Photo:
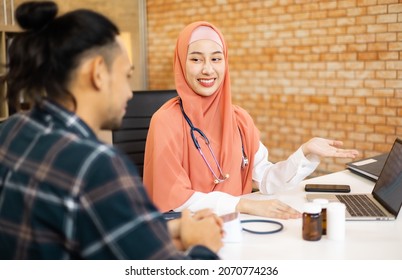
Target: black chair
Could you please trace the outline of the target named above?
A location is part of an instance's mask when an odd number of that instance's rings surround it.
[[[142,178],[143,174],[144,156],[146,139],[151,118],[155,111],[156,111],[168,100],[178,95],[177,94],[176,90],[150,90],[148,91],[133,91],[134,96],[128,103],[126,114],[123,119],[121,127],[117,130],[112,131],[112,137],[113,145],[119,149],[129,157],[135,164],[138,168],[139,173]]]

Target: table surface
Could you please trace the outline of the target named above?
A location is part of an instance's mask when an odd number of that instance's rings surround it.
[[[363,259],[396,260],[402,260],[402,221],[401,213],[395,221],[346,221],[346,229],[345,240],[339,241],[328,240],[325,234],[319,241],[306,241],[302,239],[302,219],[278,220],[285,226],[281,232],[269,235],[254,234],[242,231],[242,242],[232,243],[225,243],[219,254],[222,259],[233,260],[254,260],[263,259],[288,260],[303,259],[310,260],[314,259],[321,260],[359,260]],[[288,204],[301,212],[303,204],[307,201],[304,187],[305,183],[318,183],[347,184],[351,186],[351,193],[371,193],[375,183],[348,170],[330,174],[310,179],[304,181],[295,189],[282,192],[275,195],[263,195],[257,192],[246,195],[246,197],[259,200],[276,198]],[[258,230],[269,230],[274,228],[269,224],[261,223],[243,225],[248,228]],[[261,218],[241,213],[241,220]]]

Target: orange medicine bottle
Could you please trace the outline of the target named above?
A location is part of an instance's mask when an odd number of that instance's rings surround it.
[[[321,209],[322,225],[322,235],[326,235],[327,223],[327,206],[329,202],[327,199],[319,198],[317,198],[312,201],[315,203],[317,203],[321,205]]]
[[[313,202],[309,202],[304,204],[302,222],[303,223],[302,228],[302,235],[304,240],[311,241],[317,241],[321,239],[322,235],[322,224],[321,209],[321,205]]]

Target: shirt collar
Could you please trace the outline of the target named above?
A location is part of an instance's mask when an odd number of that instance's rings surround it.
[[[62,106],[56,103],[49,100],[43,100],[41,103],[40,109],[47,113],[46,120],[50,122],[55,122],[63,126],[70,131],[84,138],[98,138],[93,131],[83,120],[79,118],[79,116],[67,110]]]

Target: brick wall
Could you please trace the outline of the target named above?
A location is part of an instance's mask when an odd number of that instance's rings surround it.
[[[249,111],[261,133],[261,139],[270,151],[270,160],[275,161],[284,159],[312,136],[318,136],[344,140],[345,146],[358,149],[363,157],[375,155],[389,150],[396,136],[402,137],[402,2],[397,0],[308,1],[304,0],[259,1],[217,0],[178,1],[173,0],[147,0],[148,32],[148,61],[149,89],[174,88],[172,69],[173,52],[177,36],[183,27],[192,21],[207,20],[222,30],[229,47],[229,61],[231,74],[233,101]],[[324,159],[315,175],[344,169],[345,159]]]

